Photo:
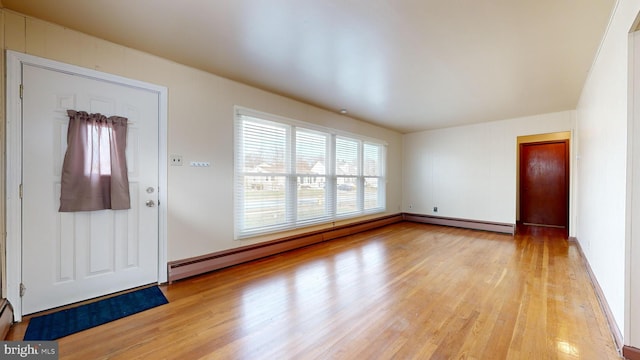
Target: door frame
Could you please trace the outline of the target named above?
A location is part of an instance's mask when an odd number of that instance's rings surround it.
[[[553,142],[568,140],[568,165],[567,163],[568,171],[568,201],[567,206],[568,210],[567,219],[567,235],[572,237],[571,233],[574,229],[574,225],[572,220],[574,182],[574,161],[572,161],[573,147],[574,146],[573,141],[572,131],[559,132],[521,136],[517,136],[516,153],[516,223],[521,222],[521,202],[520,179],[520,166],[521,156],[520,152],[521,144]]]
[[[18,52],[7,50],[6,55],[6,166],[5,190],[6,202],[6,264],[7,298],[14,308],[14,321],[22,321],[22,306],[20,294],[20,286],[22,279],[22,203],[20,196],[20,186],[22,182],[22,108],[21,90],[23,65],[28,65],[68,74],[146,90],[157,94],[159,107],[158,129],[159,133],[158,170],[158,264],[157,275],[158,283],[165,283],[167,279],[167,164],[163,159],[167,159],[167,88],[157,85],[68,64]]]

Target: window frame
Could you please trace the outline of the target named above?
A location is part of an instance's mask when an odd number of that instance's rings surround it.
[[[241,239],[314,225],[333,222],[386,211],[386,165],[387,143],[381,140],[283,117],[262,112],[239,106],[234,107],[234,177],[233,181],[234,211],[234,239]],[[256,172],[247,171],[243,133],[244,124],[254,118],[255,122],[283,128],[286,133],[283,168],[285,173],[259,174],[263,176],[284,176],[284,220],[276,224],[250,228],[245,227],[245,214],[247,186],[246,179],[250,176],[257,176]],[[320,134],[326,138],[324,165],[325,171],[324,175],[315,175],[299,172],[297,161],[297,131]],[[324,177],[324,215],[301,219],[298,210],[298,199],[299,181],[304,177]],[[336,139],[345,139],[357,142],[357,174],[338,175],[336,163]],[[355,210],[342,213],[338,212],[339,191],[337,182],[339,178],[355,178],[356,186],[355,193],[356,199]],[[365,175],[364,164],[364,149],[366,145],[378,147],[380,153],[377,166],[377,175]],[[365,207],[367,202],[365,185],[367,179],[377,179],[377,206],[369,208]]]

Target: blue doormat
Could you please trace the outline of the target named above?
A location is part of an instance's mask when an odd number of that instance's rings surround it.
[[[53,340],[125,317],[169,302],[157,286],[153,286],[83,305],[30,319],[25,335],[23,340]]]

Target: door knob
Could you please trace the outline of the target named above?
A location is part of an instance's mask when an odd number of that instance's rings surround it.
[[[147,200],[145,204],[146,204],[147,207],[153,207],[155,206],[155,202],[152,200]]]

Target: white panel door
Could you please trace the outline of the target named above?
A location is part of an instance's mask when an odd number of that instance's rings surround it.
[[[142,89],[24,64],[23,69],[23,133],[22,279],[26,289],[22,299],[23,315],[155,282],[158,278],[158,117],[159,101],[157,93]],[[127,117],[129,121],[126,151],[131,198],[131,209],[65,213],[59,213],[61,168],[65,152],[68,121],[67,109]],[[154,206],[147,206],[147,201],[152,201]]]

